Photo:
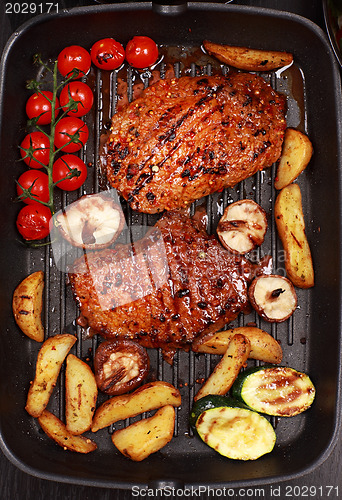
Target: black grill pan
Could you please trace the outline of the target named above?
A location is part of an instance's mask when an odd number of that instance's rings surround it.
[[[0,190],[1,243],[0,247],[1,291],[0,433],[2,450],[12,462],[26,472],[47,479],[102,487],[127,488],[150,485],[230,487],[261,484],[294,478],[315,468],[328,456],[335,443],[340,428],[341,256],[340,240],[341,234],[341,98],[339,72],[325,35],[316,25],[296,15],[258,8],[200,3],[166,5],[138,3],[78,8],[56,14],[38,16],[21,27],[10,39],[5,49],[1,65],[1,109],[0,140],[2,164]],[[53,58],[67,45],[78,44],[89,48],[97,39],[112,36],[125,44],[134,34],[148,34],[165,50],[165,62],[172,59],[177,74],[218,71],[219,67],[214,61],[199,55],[203,39],[224,43],[293,52],[295,65],[286,71],[265,75],[274,87],[288,96],[288,124],[307,133],[314,144],[314,156],[308,168],[297,180],[302,190],[308,236],[312,250],[316,274],[316,286],[308,291],[298,290],[299,307],[291,320],[278,326],[266,324],[253,314],[237,319],[233,326],[240,326],[251,321],[273,334],[282,344],[285,364],[309,373],[318,389],[313,407],[308,412],[293,418],[273,421],[279,439],[273,453],[253,462],[230,461],[216,454],[192,435],[187,421],[192,398],[197,388],[196,380],[209,374],[217,358],[178,352],[172,369],[157,350],[151,352],[151,364],[157,377],[177,385],[181,391],[183,403],[177,415],[175,437],[166,448],[141,463],[134,463],[115,452],[106,429],[94,435],[99,450],[86,456],[66,452],[46,437],[24,409],[28,387],[34,375],[34,366],[39,346],[22,335],[14,323],[11,310],[11,296],[18,283],[31,272],[44,269],[46,276],[44,319],[47,337],[64,331],[75,332],[80,340],[72,352],[84,359],[97,344],[96,338],[83,340],[80,328],[75,326],[77,310],[63,273],[55,269],[50,248],[26,249],[18,240],[14,222],[20,206],[15,203],[15,180],[25,168],[18,161],[18,144],[25,134],[25,103],[30,93],[25,88],[25,80],[38,76],[31,62],[33,54],[40,52],[45,60]],[[231,189],[204,200],[210,217],[209,230],[214,233],[222,209],[231,201],[245,197],[253,198],[265,208],[269,215],[269,230],[261,252],[272,254],[277,272],[283,270],[282,250],[277,237],[272,216],[275,193],[273,186],[275,166]],[[116,105],[116,77],[93,70],[92,79],[96,94],[95,110],[85,119],[93,133],[82,156],[90,166],[88,180],[83,190],[76,194],[61,195],[60,204],[70,203],[75,197],[98,189],[96,167],[99,150],[99,140]],[[63,419],[64,413],[64,371],[48,408]],[[128,222],[154,224],[154,217],[132,214],[125,206]],[[130,92],[133,75],[127,74]]]

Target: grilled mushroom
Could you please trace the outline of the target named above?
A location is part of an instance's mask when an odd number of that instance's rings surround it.
[[[98,249],[107,247],[118,237],[124,226],[124,217],[121,207],[105,192],[92,195],[86,195],[82,197],[57,214],[56,221],[58,227],[63,237],[74,246],[86,249]]]
[[[95,352],[94,363],[95,377],[99,389],[103,392],[110,395],[117,395],[125,393],[136,388],[147,375],[149,371],[150,364],[147,352],[142,346],[130,340],[123,339],[121,340],[110,340],[102,342]]]
[[[264,239],[267,228],[266,212],[257,203],[252,200],[244,199],[231,204],[225,209],[224,213],[219,222],[217,229],[217,233],[220,240],[224,247],[235,253],[244,254],[253,250],[256,246],[261,245]]]
[[[254,279],[248,291],[250,301],[253,307],[264,320],[271,322],[281,322],[289,318],[295,310],[297,305],[297,296],[293,284],[285,277],[278,275],[261,275]]]

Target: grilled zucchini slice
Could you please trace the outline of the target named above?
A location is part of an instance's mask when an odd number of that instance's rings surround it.
[[[196,431],[196,424],[197,420],[202,413],[207,410],[223,406],[229,406],[235,404],[245,407],[246,406],[238,401],[234,401],[230,398],[226,396],[214,395],[207,395],[195,402],[190,413],[190,419],[189,419],[192,429]]]
[[[196,423],[197,433],[205,443],[227,458],[241,460],[254,460],[272,451],[276,441],[276,434],[270,422],[263,416],[249,409],[238,407],[223,406],[204,411],[199,417]]]
[[[311,380],[308,375],[297,371],[293,368],[281,366],[264,366],[262,367],[250,368],[239,374],[231,389],[232,396],[243,402],[249,407],[256,411],[272,416],[289,417],[299,414],[308,409],[312,404],[315,397],[315,388]]]
[[[265,417],[250,409],[244,404],[232,398],[223,396],[210,395],[201,399],[194,404],[190,416],[190,423],[202,440],[216,451],[227,458],[241,460],[254,460],[272,451],[276,441],[276,434],[271,424]]]

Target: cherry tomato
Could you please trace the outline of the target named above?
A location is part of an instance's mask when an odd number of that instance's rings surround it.
[[[92,61],[94,65],[101,69],[108,70],[112,70],[118,68],[124,62],[125,56],[125,51],[123,47],[120,43],[116,41],[112,38],[106,38],[95,42],[90,51]]]
[[[49,138],[43,133],[39,131],[36,131],[26,135],[22,142],[20,146],[20,152],[21,156],[26,164],[32,168],[43,168],[44,165],[48,165],[49,161],[50,143]]]
[[[68,153],[73,153],[81,149],[84,145],[88,139],[89,135],[89,131],[87,126],[80,118],[74,117],[65,117],[60,120],[56,125],[55,130],[55,137],[54,141],[56,148],[63,148],[63,152]],[[70,142],[72,136],[75,142]]]
[[[51,213],[48,207],[39,203],[35,202],[31,204],[24,206],[20,211],[17,217],[16,225],[19,232],[25,240],[39,240],[47,237],[50,231],[49,226],[51,217]]]
[[[60,157],[53,165],[53,181],[54,183],[58,182],[57,186],[61,189],[65,191],[72,191],[77,189],[82,186],[85,181],[87,177],[87,169],[86,165],[80,158],[75,155],[68,154]],[[74,173],[78,174],[73,176],[69,179],[64,179],[68,176],[70,176]]]
[[[126,47],[126,59],[129,64],[135,68],[142,69],[150,66],[156,62],[158,58],[158,47],[154,41],[150,38],[146,36],[134,36],[128,43]]]
[[[52,114],[51,109],[51,101],[54,94],[50,91],[43,91],[41,92],[36,92],[35,94],[31,95],[26,104],[26,113],[29,119],[38,118],[36,123],[40,125],[45,125],[51,123]],[[55,117],[57,117],[59,110],[59,102],[56,97],[55,112]]]
[[[93,104],[94,98],[93,93],[89,86],[82,82],[75,81],[69,83],[62,89],[59,100],[62,107],[64,111],[68,111],[67,115],[79,117],[87,114],[90,110]],[[69,102],[73,108],[68,107]]]
[[[30,199],[28,196],[22,199],[23,203],[32,204],[37,201],[48,202],[49,200],[49,188],[48,175],[40,170],[35,169],[31,169],[26,171],[21,174],[18,180],[17,185],[17,192],[18,196],[23,195],[23,189],[30,189],[30,193],[35,199]]]
[[[78,79],[87,74],[89,71],[91,64],[91,59],[90,55],[88,51],[82,47],[77,45],[73,45],[67,47],[62,50],[58,56],[57,61],[57,65],[58,69],[62,76],[66,77],[70,77],[74,69],[79,70],[78,72],[74,74],[73,79]]]

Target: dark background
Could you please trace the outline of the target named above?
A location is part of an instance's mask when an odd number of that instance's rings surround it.
[[[0,500],[60,500],[64,499],[77,500],[88,500],[129,499],[134,498],[130,491],[119,491],[115,490],[72,485],[43,480],[30,476],[18,469],[8,461],[6,457],[0,451]],[[342,455],[342,436],[340,436],[335,448],[325,462],[314,471],[292,481],[286,481],[279,484],[260,486],[254,489],[254,494],[252,487],[245,492],[244,498],[272,499],[277,498],[312,498],[321,499],[342,497],[342,479],[340,466]],[[234,0],[235,4],[272,8],[296,13],[313,21],[325,30],[322,5],[321,0]],[[2,50],[8,38],[15,29],[32,16],[28,14],[5,14],[6,0],[0,0],[0,50]],[[97,2],[90,0],[53,0],[54,4],[58,4],[59,10],[76,6],[95,4]],[[244,497],[239,495],[239,491],[235,490],[235,498]],[[42,3],[38,0],[30,0],[30,3]],[[214,493],[210,492],[209,498],[215,498]],[[17,3],[23,3],[23,0],[17,0]]]

